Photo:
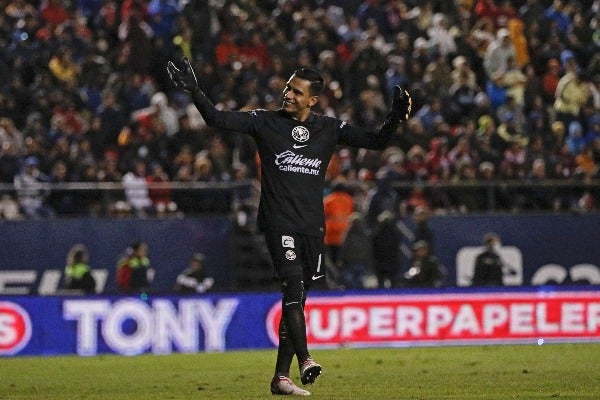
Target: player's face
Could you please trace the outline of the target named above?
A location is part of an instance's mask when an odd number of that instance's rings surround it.
[[[296,119],[302,121],[308,117],[311,107],[317,103],[318,97],[310,94],[310,81],[299,78],[293,75],[287,83],[283,93],[283,100],[282,109]]]

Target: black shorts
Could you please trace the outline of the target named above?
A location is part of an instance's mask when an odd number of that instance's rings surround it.
[[[274,265],[275,271],[280,280],[301,276],[305,283],[309,285],[313,282],[325,278],[324,250],[323,237],[281,232],[270,231],[265,233],[266,242]]]

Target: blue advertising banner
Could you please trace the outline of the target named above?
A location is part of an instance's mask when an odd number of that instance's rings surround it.
[[[68,296],[22,296],[0,297],[0,355],[46,355],[75,354],[86,356],[107,353],[134,355],[143,353],[166,354],[174,352],[223,351],[230,349],[261,348],[272,346],[266,331],[264,322],[268,310],[278,301],[278,294],[257,295],[168,297]]]
[[[29,356],[118,354],[122,355],[215,352],[242,349],[275,348],[278,340],[277,330],[281,314],[280,294],[275,293],[222,295],[168,296],[0,296],[0,356]],[[310,346],[327,348],[376,346],[380,347],[469,344],[534,343],[600,341],[600,292],[580,288],[518,288],[490,289],[460,288],[437,290],[384,290],[311,293],[306,306],[307,334]]]

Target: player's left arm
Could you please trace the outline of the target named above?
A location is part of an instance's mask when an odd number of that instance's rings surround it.
[[[354,126],[344,123],[339,126],[339,142],[342,144],[371,149],[383,149],[387,144],[401,122],[405,121],[409,118],[412,108],[412,99],[408,91],[397,85],[394,88],[391,108],[380,128],[374,132],[358,126]]]

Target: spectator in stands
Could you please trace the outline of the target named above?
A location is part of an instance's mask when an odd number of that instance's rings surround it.
[[[154,34],[151,26],[146,22],[147,12],[147,5],[140,1],[133,1],[128,11],[128,15],[123,18],[118,28],[119,48],[118,57],[116,61],[118,66],[133,73],[139,73],[146,76],[150,71],[150,65],[153,58],[152,49],[152,43],[151,39]]]
[[[371,244],[371,238],[364,222],[363,216],[359,213],[355,212],[350,217],[350,225],[343,239],[339,253],[339,263],[337,271],[341,278],[340,280],[343,288],[350,289],[359,289],[364,287],[364,280],[367,274],[372,269],[373,251]]]
[[[527,39],[524,33],[525,26],[523,21],[515,16],[517,15],[511,12],[512,16],[507,20],[506,27],[509,33],[515,52],[514,65],[515,63],[516,68],[524,68],[530,61]],[[509,0],[502,3],[508,7],[512,7]]]
[[[270,6],[253,7],[249,2],[238,2],[231,8],[216,6],[202,1],[178,2],[170,0],[78,1],[68,7],[59,0],[28,2],[17,0],[5,2],[2,40],[5,50],[0,57],[0,70],[6,78],[0,84],[0,117],[9,117],[22,140],[16,142],[16,153],[0,150],[0,173],[3,181],[13,182],[15,164],[34,154],[41,160],[41,170],[49,174],[51,162],[46,159],[58,136],[67,136],[70,147],[77,132],[91,139],[95,160],[101,160],[107,150],[118,150],[118,171],[122,176],[137,153],[138,144],[117,147],[117,138],[134,111],[146,107],[154,93],[163,92],[178,116],[187,115],[198,142],[193,144],[193,155],[205,148],[204,123],[193,105],[168,87],[162,60],[185,53],[196,59],[207,94],[223,109],[238,108],[251,101],[260,108],[273,107],[273,98],[282,91],[277,82],[285,79],[298,63],[319,64],[334,90],[327,89],[327,114],[340,116],[349,121],[360,115],[359,96],[368,85],[368,79],[378,82],[380,92],[386,94],[386,71],[396,68],[395,59],[403,58],[406,64],[400,78],[409,82],[417,110],[435,107],[438,87],[430,88],[434,75],[441,79],[450,78],[459,70],[449,61],[466,59],[479,87],[466,91],[461,87],[448,102],[442,83],[443,116],[452,148],[454,133],[460,131],[464,114],[476,121],[486,114],[500,123],[507,95],[501,74],[488,76],[486,51],[496,49],[507,28],[514,52],[514,66],[525,69],[526,78],[523,133],[537,135],[546,131],[539,124],[532,132],[530,124],[540,122],[539,112],[548,109],[546,126],[560,121],[567,128],[572,121],[580,122],[586,132],[589,127],[587,119],[600,108],[598,84],[587,81],[598,76],[598,59],[592,27],[597,25],[597,15],[571,1],[557,0],[550,5],[525,0],[517,14],[509,1],[480,0],[452,5],[447,2],[389,2],[369,5],[367,15],[374,9],[388,21],[379,27],[356,13],[361,1],[335,2],[336,7],[329,8],[330,2],[300,2],[287,0]],[[563,160],[548,164],[549,177],[566,180],[572,175],[563,151],[564,137],[544,135],[546,158]],[[438,135],[435,117],[423,133],[415,122],[406,125],[413,135],[398,135],[397,142],[405,153],[415,144],[429,150],[429,142]],[[242,83],[248,91],[256,81],[250,77],[258,77],[258,83],[273,82],[266,98],[241,96]],[[431,56],[446,51],[438,45],[454,40],[457,49],[438,65],[433,65]],[[230,153],[253,154],[252,144],[224,143]],[[357,166],[364,177],[376,174],[383,161]],[[214,50],[221,36],[228,34],[233,53]],[[66,68],[58,58],[65,50],[72,54]],[[171,159],[181,146],[171,146],[177,139],[168,136]],[[242,158],[254,175],[257,171],[252,158]],[[178,171],[160,159],[171,179]],[[446,66],[455,68],[448,76],[435,72]],[[443,38],[432,33],[441,28],[453,37]],[[0,128],[0,142],[14,138]],[[439,203],[436,207],[450,211],[456,205]],[[86,131],[87,114],[98,118],[89,122],[91,129]],[[490,146],[503,153],[494,136]],[[242,15],[252,15],[247,24],[239,23]],[[533,106],[536,95],[542,94],[542,104]],[[272,16],[277,25],[262,26]],[[10,158],[9,171],[5,170],[4,157]],[[262,62],[248,62],[246,54]],[[433,25],[445,19],[449,26]],[[87,19],[84,26],[78,18],[83,14]],[[264,43],[257,47],[256,40],[262,36]],[[168,131],[175,126],[168,123],[163,127]],[[270,58],[265,67],[265,48]],[[63,129],[56,125],[67,118]],[[460,111],[456,113],[454,104],[461,104]],[[535,77],[543,81],[541,90]],[[501,165],[491,160],[499,172]],[[497,174],[499,180],[510,175]],[[566,94],[556,99],[557,91]],[[211,160],[218,171],[222,167]]]
[[[325,234],[324,241],[327,251],[327,259],[335,269],[340,263],[339,253],[340,249],[347,231],[350,226],[350,217],[354,211],[354,200],[347,187],[340,181],[332,183],[332,192],[324,197],[325,227]]]
[[[14,144],[10,142],[3,142],[1,146],[0,157],[0,182],[6,183],[13,182],[16,175],[20,172],[22,163],[21,156],[18,152]]]
[[[507,96],[513,99],[517,107],[521,110],[525,105],[525,92],[528,81],[526,76],[521,67],[516,64],[516,60],[512,57],[508,57],[506,70],[502,76],[501,81],[502,86],[506,88],[506,92]]]
[[[226,31],[222,31],[215,47],[215,54],[217,65],[224,66],[229,64],[236,60],[240,52],[240,48],[236,43],[234,34],[230,32]]]
[[[540,185],[536,185],[536,183],[541,184],[548,178],[546,162],[543,158],[537,158],[532,161],[531,171],[528,173],[527,180],[533,184],[528,190],[524,190],[525,194],[525,204],[529,209],[538,210],[548,210],[553,208],[555,203],[555,190],[551,187]]]
[[[476,182],[477,175],[476,162],[472,162],[463,160],[458,162],[456,166],[455,172],[451,178],[450,182],[460,185],[452,192],[454,193],[453,198],[459,212],[466,213],[483,209],[481,193],[475,185],[468,187],[472,184]]]
[[[564,34],[568,31],[571,25],[571,20],[568,14],[568,6],[564,0],[554,0],[550,6],[544,11],[544,17],[554,26],[555,26],[558,32],[556,33]]]
[[[435,235],[433,231],[429,225],[429,212],[427,208],[422,207],[418,207],[414,209],[412,216],[415,226],[413,244],[419,241],[425,241],[429,246],[430,251],[433,253],[435,250]]]
[[[496,4],[493,0],[476,0],[473,11],[475,16],[478,18],[487,20],[495,25],[497,24],[496,19],[499,14],[498,6]]]
[[[126,248],[124,254],[118,261],[116,275],[116,284],[118,289],[125,293],[136,293],[148,291],[153,278],[154,271],[151,267],[150,261],[148,255],[148,243],[139,241]]]
[[[92,294],[96,292],[96,281],[92,274],[92,270],[89,264],[89,253],[87,247],[82,244],[76,244],[68,252],[64,274],[65,272],[65,289],[81,291],[86,294]]]
[[[49,189],[40,185],[49,183],[50,178],[39,169],[40,162],[38,158],[33,155],[25,159],[22,171],[14,177],[14,181],[15,189],[17,193],[18,200],[21,211],[26,217],[31,219],[50,218],[55,217],[55,212],[46,202],[47,198],[50,193]]]
[[[583,126],[579,121],[575,120],[568,124],[568,136],[566,139],[566,143],[568,146],[570,152],[573,156],[577,156],[579,154],[583,151],[587,144],[584,135]]]
[[[556,91],[559,81],[561,77],[561,69],[560,62],[555,58],[553,58],[549,60],[548,59],[546,72],[544,73],[542,78],[543,82],[543,90],[544,100],[547,102],[554,102]]]
[[[48,196],[47,201],[50,206],[59,216],[70,215],[77,215],[81,210],[78,209],[77,193],[73,191],[64,189],[59,189],[55,188]],[[69,182],[69,171],[66,163],[61,160],[57,160],[52,164],[49,178],[49,182],[56,184],[61,184]]]
[[[125,195],[128,203],[134,211],[138,217],[143,217],[153,213],[154,211],[152,200],[149,195],[148,183],[146,178],[147,170],[146,161],[138,158],[133,163],[132,169],[123,176],[122,181],[125,191]]]
[[[475,76],[472,77],[473,81],[469,83],[470,79],[468,71],[461,70],[457,76],[453,75],[453,85],[449,88],[450,102],[446,114],[449,118],[449,122],[455,123],[463,117],[471,114],[475,103],[475,98],[478,93],[478,89],[474,82]]]
[[[427,29],[427,34],[429,38],[429,44],[432,48],[436,48],[442,55],[447,56],[453,55],[456,51],[457,47],[453,36],[449,31],[449,26],[448,17],[442,13],[437,13],[433,15],[431,27]]]
[[[445,96],[452,84],[451,74],[452,70],[448,62],[448,57],[436,48],[432,48],[430,56],[430,60],[425,69],[423,76],[423,81],[426,85],[427,90],[431,92],[434,95],[441,96]]]
[[[52,30],[56,27],[65,22],[70,18],[67,11],[61,0],[44,0],[40,6],[40,15],[45,21],[48,25],[49,30]]]
[[[161,92],[157,92],[152,95],[150,106],[136,111],[132,114],[132,118],[136,121],[145,126],[145,131],[151,131],[152,129],[153,119],[156,118],[161,121],[166,131],[167,136],[172,137],[179,129],[179,117],[176,111],[169,104],[169,100],[165,94]]]
[[[599,166],[599,161],[594,158],[594,150],[590,143],[590,145],[585,146],[583,150],[575,157],[576,166],[575,175],[581,177],[584,182],[590,183],[592,179],[598,176]]]
[[[556,113],[556,119],[562,122],[567,126],[573,121],[577,121],[580,115],[581,107],[587,102],[590,95],[588,84],[582,78],[582,73],[581,68],[578,64],[572,51],[568,50],[564,50],[561,54],[561,60],[565,73],[561,78],[557,85],[553,107]]]
[[[498,252],[498,251],[501,246],[500,236],[492,232],[485,234],[483,239],[484,251],[477,255],[474,266],[474,274],[472,280],[472,286],[503,286],[504,265],[503,261]]]
[[[385,211],[389,211],[392,215],[396,215],[399,212],[401,200],[398,192],[394,189],[393,184],[395,175],[393,171],[384,168],[378,172],[376,187],[371,190],[366,219],[369,229],[373,229],[378,223],[379,216]]]
[[[495,41],[489,45],[486,51],[484,59],[484,66],[487,77],[491,80],[501,79],[504,74],[508,69],[509,65],[509,59],[515,59],[515,50],[510,38],[509,31],[505,28],[500,28],[497,32]]]
[[[205,256],[201,253],[195,253],[190,259],[188,267],[178,274],[174,288],[177,293],[185,294],[204,293],[211,289],[214,284],[214,279],[206,275],[206,271],[204,269]]]
[[[409,262],[407,271],[402,275],[402,286],[416,288],[437,288],[442,286],[444,282],[445,270],[438,258],[431,254],[428,243],[424,241],[417,241],[413,246],[413,255]]]
[[[77,82],[80,71],[79,65],[74,61],[72,51],[71,49],[64,47],[60,47],[50,61],[48,66],[54,77],[59,80],[69,84],[76,84]]]
[[[558,151],[565,143],[566,133],[566,129],[564,124],[560,121],[554,121],[550,127],[551,135],[545,138],[545,146],[547,154],[550,154]]]
[[[588,145],[593,146],[595,141],[600,140],[600,111],[590,117],[588,121],[588,128],[585,135],[585,140]]]
[[[525,132],[522,128],[518,126],[517,119],[514,113],[507,110],[502,114],[501,118],[501,122],[498,126],[497,131],[498,134],[503,140],[507,145],[507,149],[513,143],[517,143],[523,148],[527,146],[529,142],[529,137],[525,133]]]
[[[5,12],[11,19],[18,20],[23,19],[29,15],[37,15],[38,11],[33,4],[24,0],[10,0],[6,6]]]
[[[25,137],[23,132],[16,127],[14,120],[9,117],[0,117],[0,147],[4,148],[9,145],[19,152],[23,149]]]
[[[431,139],[429,146],[429,150],[426,157],[426,164],[428,171],[428,176],[431,181],[446,180],[450,176],[451,166],[452,163],[448,155],[448,138],[444,137],[436,137]]]
[[[165,172],[161,164],[157,162],[153,162],[150,166],[150,172],[146,178],[149,185],[148,194],[152,202],[153,208],[156,212],[158,216],[162,216],[168,213],[174,213],[177,209],[177,204],[172,199],[172,192],[170,186],[163,186],[171,182],[168,176]],[[154,183],[157,186],[153,186]],[[158,185],[164,185],[159,187]]]
[[[148,5],[149,24],[155,34],[161,37],[166,43],[170,40],[172,36],[176,18],[179,14],[180,10],[179,2],[175,0],[151,0]]]
[[[405,202],[406,210],[411,211],[417,208],[429,208],[429,204],[430,202],[427,195],[426,195],[424,187],[421,185],[415,185],[410,192],[410,193]]]
[[[0,197],[0,220],[4,219],[5,220],[19,220],[24,219],[19,210],[19,205],[10,194],[2,194]]]
[[[372,236],[373,250],[373,265],[377,278],[379,288],[392,288],[398,286],[399,273],[401,266],[400,247],[403,240],[403,234],[396,224],[396,215],[389,211],[382,211],[377,218],[377,223],[374,228]]]
[[[482,209],[486,211],[501,210],[505,210],[509,209],[510,200],[506,188],[494,184],[497,178],[497,174],[495,164],[489,161],[482,161],[479,165],[478,172],[480,180],[483,184],[482,189],[480,192],[480,202]]]

